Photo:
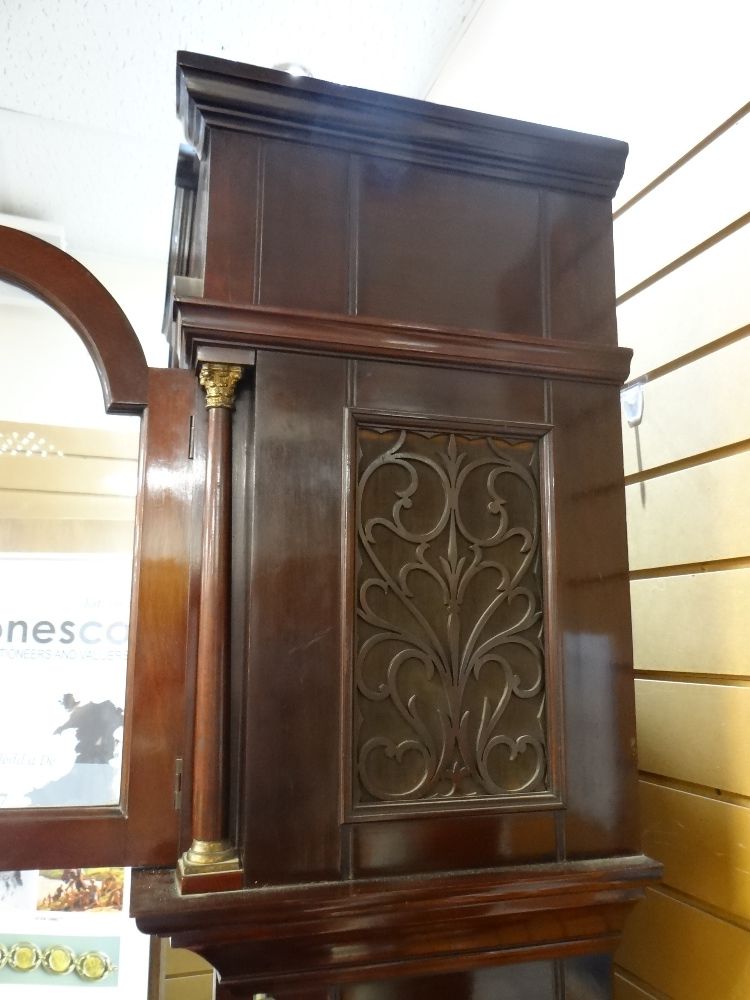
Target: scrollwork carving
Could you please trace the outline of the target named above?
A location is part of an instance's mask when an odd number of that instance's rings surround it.
[[[354,677],[354,806],[396,801],[461,800],[546,791],[547,771],[544,709],[544,665],[540,545],[540,503],[537,440],[507,440],[494,436],[359,425],[357,429],[357,576]]]

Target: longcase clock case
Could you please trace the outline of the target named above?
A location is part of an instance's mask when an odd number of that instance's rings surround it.
[[[219,996],[359,1000],[433,997],[604,998],[610,996],[610,958],[626,915],[656,870],[640,853],[635,802],[635,747],[619,397],[630,354],[616,345],[610,205],[627,153],[622,143],[322,83],[182,52],[178,59],[178,107],[191,147],[179,164],[167,323],[174,367],[196,372],[193,460],[206,474],[194,511],[180,864],[135,873],[133,909],[141,927],[203,954],[220,972]]]

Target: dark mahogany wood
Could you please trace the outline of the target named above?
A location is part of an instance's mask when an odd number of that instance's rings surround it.
[[[541,201],[539,192],[532,187],[499,183],[494,179],[451,174],[437,169],[369,158],[362,165],[359,194],[358,313],[419,324],[458,326],[468,329],[515,331],[538,337],[543,333],[542,300],[537,293],[541,274],[540,235]],[[404,275],[433,273],[440,279],[430,283],[404,281]]]
[[[228,306],[206,300],[180,299],[175,304],[180,341],[178,349],[182,363],[193,364],[200,347],[232,344],[316,353],[329,353],[347,357],[378,358],[501,372],[545,375],[621,385],[629,372],[632,350],[606,345],[584,347],[572,341],[551,341],[507,333],[484,334],[480,331],[418,326],[405,323],[267,308]]]
[[[617,341],[614,301],[615,297],[613,258],[611,204],[606,201],[558,191],[544,193],[544,222],[547,244],[546,277],[548,302],[547,335],[556,340],[572,340],[588,345],[614,345]],[[580,280],[584,273],[587,280]]]
[[[203,505],[197,647],[191,732],[193,749],[189,760],[192,797],[190,816],[190,846],[180,859],[179,876],[182,892],[200,892],[242,886],[239,861],[234,845],[229,837],[229,743],[231,672],[230,667],[231,645],[232,504],[233,474],[232,420],[237,384],[244,371],[239,364],[207,362],[200,367],[200,383],[206,394],[205,403],[208,412]]]
[[[196,673],[196,688],[192,785],[193,793],[192,829],[194,838],[203,841],[222,841],[227,837],[228,707],[229,658],[229,598],[231,555],[231,410],[213,406],[208,412],[208,433],[205,502],[202,538],[202,573]]]
[[[194,470],[190,452],[190,427],[195,408],[194,376],[187,371],[149,370],[149,399],[145,420],[145,437],[142,450],[143,478],[139,496],[134,583],[133,647],[129,662],[130,720],[130,763],[125,775],[128,847],[121,857],[126,864],[174,864],[178,835],[179,814],[175,808],[176,760],[185,756],[183,714],[190,589],[190,514],[194,489]]]
[[[509,996],[516,1000],[536,1000],[540,997],[558,995],[562,991],[573,1000],[605,1000],[610,996],[611,961],[607,955],[593,955],[476,969],[465,972],[407,978],[398,980],[384,980],[327,988],[323,987],[280,989],[274,991],[274,1000],[435,1000],[440,997],[457,1000],[495,1000]],[[253,996],[241,987],[234,989],[229,985],[217,984],[216,1000],[248,998]]]
[[[19,285],[38,296],[59,313],[76,331],[90,353],[101,383],[105,408],[109,413],[141,413],[146,403],[148,388],[148,369],[141,345],[131,325],[115,300],[92,274],[71,256],[42,240],[18,230],[0,226],[0,278]]]
[[[627,145],[620,141],[455,109],[289,75],[276,71],[187,52],[178,52],[177,107],[191,143],[202,151],[208,126],[212,136],[224,128],[350,150],[370,149],[376,155],[458,171],[575,191],[611,200],[622,175]]]
[[[204,763],[200,739],[187,752],[187,777],[194,787],[214,774],[214,806],[228,794],[227,828],[242,856],[243,890],[181,895],[171,870],[135,872],[133,909],[141,927],[202,953],[222,975],[217,997],[249,998],[260,992],[290,1000],[420,1000],[425,997],[605,1000],[611,996],[611,960],[625,916],[659,869],[638,853],[619,399],[631,353],[616,346],[610,200],[624,168],[625,144],[351,89],[181,52],[178,58],[178,109],[200,161],[195,189],[175,218],[178,280],[167,330],[174,363],[188,369],[227,350],[255,351],[254,382],[247,381],[233,423],[230,705],[223,710],[198,687],[187,699],[229,733],[229,780],[219,776],[221,753]],[[204,551],[204,591],[217,576]],[[202,791],[182,827],[194,829]],[[188,629],[192,644],[199,611],[194,599]],[[203,422],[198,420],[197,454],[203,462]]]
[[[178,59],[179,112],[202,160],[187,274],[204,277],[204,296],[218,302],[390,319],[413,326],[449,327],[615,345],[610,199],[621,176],[626,146],[622,143],[346,88],[184,53]]]
[[[225,302],[252,302],[259,277],[256,249],[260,231],[259,212],[259,143],[248,143],[246,138],[227,132],[213,137],[215,155],[212,159],[210,179],[210,210],[206,217],[205,257],[204,272],[205,276],[204,293],[209,297]],[[233,195],[238,189],[243,191],[242,199],[236,200]]]
[[[247,884],[336,879],[340,873],[341,853],[338,806],[340,773],[340,654],[341,584],[339,579],[342,508],[341,415],[347,392],[346,363],[340,359],[264,352],[257,357],[255,389],[252,519],[247,551],[249,612],[246,658],[248,715],[244,735],[244,780],[241,798],[241,836]]]
[[[348,273],[350,252],[349,224],[354,181],[352,167],[347,156],[338,151],[309,146],[293,146],[291,157],[289,143],[269,141],[264,144],[263,169],[263,243],[259,261],[261,268],[254,302],[266,306],[282,306],[301,309],[342,313],[350,312]]]
[[[620,472],[622,442],[618,392],[613,388],[561,383],[551,385],[550,418],[557,430],[554,457],[556,527],[554,534],[558,572],[558,637],[565,666],[565,684],[567,768],[566,857],[572,858],[631,853],[639,844],[638,812],[631,792],[636,773],[635,727],[624,492]]]
[[[239,996],[291,987],[301,988],[477,968],[528,959],[546,959],[612,949],[626,915],[660,868],[641,856],[557,865],[539,865],[449,876],[327,883],[180,898],[169,872],[141,871],[134,887],[133,908],[142,931],[171,934],[173,944],[194,949],[215,965],[224,984],[240,989]]]

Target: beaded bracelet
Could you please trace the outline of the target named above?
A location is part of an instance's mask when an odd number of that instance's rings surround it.
[[[94,950],[84,952],[77,956],[69,947],[59,944],[54,944],[43,949],[29,941],[21,941],[10,946],[0,945],[0,969],[7,967],[17,972],[31,972],[41,967],[45,971],[54,975],[65,975],[75,971],[81,980],[93,982],[102,980],[117,968],[106,953]]]

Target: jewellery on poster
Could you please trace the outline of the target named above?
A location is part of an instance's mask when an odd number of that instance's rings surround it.
[[[75,971],[80,979],[90,982],[97,982],[104,979],[117,968],[106,953],[95,950],[84,951],[77,956],[69,947],[59,944],[54,944],[43,949],[29,941],[21,941],[9,946],[0,945],[0,969],[6,967],[20,973],[31,972],[41,967],[45,971],[53,975],[65,975]]]

